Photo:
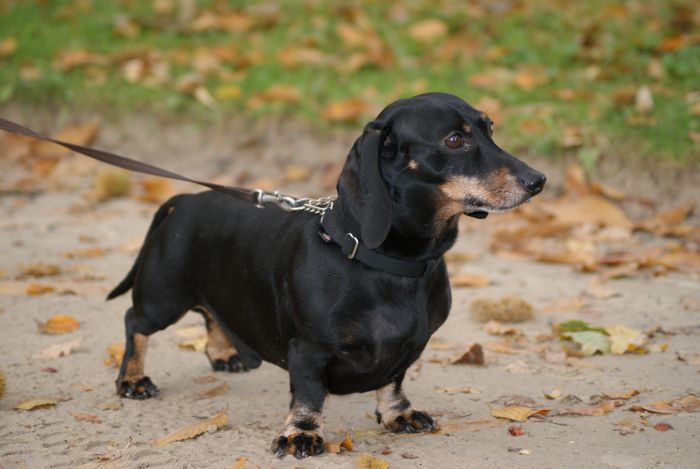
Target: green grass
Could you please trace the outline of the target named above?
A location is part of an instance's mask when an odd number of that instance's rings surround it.
[[[475,104],[480,102],[500,118],[499,141],[514,151],[562,157],[574,155],[590,166],[598,157],[668,161],[691,166],[700,162],[700,144],[690,137],[700,134],[700,30],[693,0],[609,1],[578,2],[527,0],[500,3],[422,0],[399,6],[377,1],[335,2],[285,0],[249,6],[253,2],[197,1],[195,15],[183,23],[178,6],[187,1],[92,0],[0,1],[0,40],[16,40],[16,49],[0,53],[0,102],[114,113],[142,112],[175,115],[203,121],[232,113],[293,116],[324,125],[357,125],[390,101],[425,91],[452,92]],[[210,107],[177,84],[197,67],[193,60],[197,50],[210,51],[218,46],[234,49],[235,57],[220,62],[218,69],[202,74],[201,87],[217,101]],[[192,20],[208,10],[216,19],[235,11],[252,22],[247,29],[192,31]],[[322,116],[328,104],[356,98],[370,104],[365,112],[344,122],[328,123]],[[130,83],[123,74],[127,57],[151,67],[169,67],[162,80],[151,84],[142,76]],[[324,55],[326,62],[288,66],[279,61],[279,51],[303,49]],[[434,18],[447,26],[447,33],[432,40],[417,40],[410,32],[415,23]],[[62,52],[86,49],[104,63],[84,64],[66,70],[59,67]],[[301,98],[292,102],[262,98],[258,94],[278,84],[295,89]],[[654,107],[644,114],[635,109],[634,96],[642,85],[651,88]],[[348,70],[352,55],[358,53],[372,56],[363,66]],[[114,26],[121,20],[137,27],[134,35],[122,35]],[[360,31],[359,37],[345,41],[339,29],[345,24]],[[564,136],[573,132],[579,137],[566,145]],[[157,3],[173,6],[156,12]],[[224,95],[234,89],[240,90],[240,96]]]

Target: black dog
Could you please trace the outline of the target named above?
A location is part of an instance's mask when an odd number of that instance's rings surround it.
[[[215,370],[241,371],[258,367],[263,359],[289,370],[292,398],[286,425],[272,443],[272,451],[281,456],[289,452],[299,458],[322,453],[322,411],[325,395],[377,391],[377,421],[396,432],[432,431],[436,425],[429,415],[413,408],[401,389],[406,370],[420,355],[430,337],[446,319],[452,301],[443,254],[455,243],[461,213],[478,218],[515,207],[542,191],[546,177],[498,147],[492,140],[493,124],[487,116],[453,95],[433,93],[395,102],[382,111],[353,146],[340,177],[335,205],[321,217],[310,213],[287,213],[275,207],[260,208],[213,191],[173,197],[158,210],[130,274],[108,295],[111,299],[133,288],[133,307],[126,312],[126,350],[117,382],[118,395],[138,399],[151,397],[159,390],[143,372],[148,336],[177,322],[190,309],[204,314],[209,335],[206,352]]]

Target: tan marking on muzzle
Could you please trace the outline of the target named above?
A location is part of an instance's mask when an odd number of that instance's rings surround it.
[[[125,373],[123,379],[130,382],[135,382],[144,377],[144,365],[148,342],[149,337],[140,333],[136,333],[133,338],[134,344],[134,351],[132,355],[127,361]]]

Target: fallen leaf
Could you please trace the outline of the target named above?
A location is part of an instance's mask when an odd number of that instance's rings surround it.
[[[511,355],[519,355],[527,352],[524,350],[515,348],[510,340],[502,340],[495,342],[491,342],[484,344],[484,348],[492,352]]]
[[[46,323],[36,321],[39,331],[46,334],[51,334],[55,335],[68,333],[77,330],[80,326],[80,322],[70,315],[55,315],[47,320]]]
[[[367,453],[363,453],[357,457],[354,462],[355,464],[355,469],[389,469],[389,464],[385,461],[375,457]]]
[[[645,114],[649,113],[653,110],[654,104],[653,96],[651,91],[648,86],[643,86],[638,89],[635,98],[635,109],[640,113]]]
[[[177,193],[173,188],[169,180],[164,178],[154,178],[145,178],[139,182],[142,192],[137,197],[138,200],[149,203],[161,204]]]
[[[178,343],[178,347],[186,350],[190,350],[198,352],[205,352],[208,340],[205,336],[204,338],[200,338],[183,341]]]
[[[96,246],[91,247],[83,248],[76,249],[62,253],[64,254],[62,255],[68,259],[85,258],[94,258],[104,256],[108,252],[107,249]]]
[[[67,356],[80,346],[82,340],[80,337],[67,342],[51,345],[42,349],[32,356],[37,359],[52,359]]]
[[[53,292],[55,291],[55,287],[51,285],[38,283],[31,283],[26,286],[26,291],[25,289],[27,295],[35,296]]]
[[[450,277],[450,284],[454,287],[458,288],[463,287],[468,287],[479,288],[487,286],[491,283],[490,277],[484,275],[473,273],[461,273],[451,276]]]
[[[361,99],[350,99],[342,101],[333,102],[324,107],[321,113],[324,119],[333,122],[352,122],[356,121],[367,114],[372,110],[372,106],[367,102]]]
[[[599,277],[595,277],[584,291],[584,293],[592,297],[599,299],[606,299],[620,295],[621,294],[608,285],[603,282]]]
[[[61,270],[59,266],[53,264],[49,264],[40,262],[36,262],[31,264],[25,265],[20,264],[19,269],[20,273],[24,276],[41,277],[54,276],[60,274]]]
[[[110,401],[102,403],[97,405],[97,409],[98,408],[102,410],[110,410],[114,411],[122,409],[123,405],[121,401],[117,400],[118,401]]]
[[[294,86],[278,84],[280,85],[273,85],[266,89],[255,94],[255,98],[263,102],[273,102],[293,104],[298,102],[302,99],[302,94],[300,90]]]
[[[112,366],[118,369],[121,365],[121,363],[124,353],[124,343],[113,343],[107,347],[108,358],[104,359],[103,363],[108,366]]]
[[[561,390],[557,388],[552,391],[548,393],[547,392],[543,392],[544,397],[548,399],[553,400],[558,399],[561,395]]]
[[[555,217],[556,221],[577,226],[579,225],[592,224],[604,226],[614,226],[626,229],[632,229],[634,225],[621,209],[604,198],[597,195],[586,195],[588,196],[563,198],[543,205],[543,209]]]
[[[69,412],[75,419],[77,421],[81,421],[93,423],[101,423],[101,422],[97,415],[83,413],[79,413]]]
[[[448,31],[448,26],[444,21],[437,19],[426,19],[413,24],[409,29],[409,34],[414,40],[426,43],[430,43],[445,36]]]
[[[682,412],[695,412],[700,411],[700,399],[692,395],[689,395],[669,401],[659,401],[649,404],[632,405],[629,409],[635,411],[644,411],[656,413],[671,414]]]
[[[24,410],[34,410],[34,409],[56,405],[58,401],[54,399],[31,399],[33,400],[24,401],[16,405],[13,409]]]
[[[480,394],[480,391],[475,388],[469,387],[435,387],[435,392],[447,394],[457,394],[461,393],[466,394]]]
[[[100,128],[99,120],[83,124],[70,125],[63,128],[54,135],[55,139],[78,145],[88,145],[94,140],[98,133]],[[30,146],[32,154],[38,157],[47,158],[56,158],[71,153],[69,149],[50,142],[37,140],[31,142]]]
[[[175,442],[193,438],[211,430],[209,428],[220,429],[228,423],[228,417],[227,412],[223,411],[210,418],[183,428],[153,441],[152,445],[156,447],[161,447],[169,444]]]
[[[340,444],[341,448],[345,449],[348,451],[353,451],[353,441],[351,436],[350,435],[346,435],[344,439],[342,440]]]
[[[617,432],[623,436],[635,433],[639,427],[639,423],[635,419],[631,418],[625,418],[614,425],[613,430]]]
[[[563,407],[556,409],[556,414],[559,415],[569,414],[589,416],[602,416],[614,410],[615,406],[615,402],[605,402],[597,405],[587,406]]]
[[[130,173],[122,169],[110,168],[100,168],[95,175],[94,186],[94,192],[96,199],[102,201],[114,198],[127,196],[131,189],[131,178]]]
[[[593,355],[599,352],[603,354],[609,353],[611,349],[611,341],[606,335],[596,331],[584,331],[582,332],[571,332],[562,334],[562,337],[570,338],[572,341],[580,346],[580,353],[585,356]]]
[[[485,363],[484,360],[483,348],[480,344],[476,343],[471,346],[466,352],[459,353],[450,359],[449,364],[467,364],[482,365]]]
[[[207,384],[215,382],[219,380],[219,378],[214,375],[210,374],[209,375],[205,375],[197,377],[194,378],[193,381],[198,384]]]
[[[15,37],[9,36],[11,37],[6,37],[0,40],[0,58],[7,57],[13,54],[17,48],[18,43]]]
[[[610,352],[614,354],[623,354],[627,352],[636,353],[645,353],[644,345],[645,345],[648,339],[643,333],[623,325],[616,325],[612,326],[606,326],[604,330],[608,333],[610,344]]]
[[[518,425],[513,425],[508,428],[508,433],[512,436],[522,436],[526,434],[525,430],[520,426]]]
[[[492,320],[502,322],[522,322],[530,320],[534,317],[533,307],[528,302],[521,298],[513,296],[505,296],[499,299],[478,298],[472,301],[470,305],[470,310],[475,320],[486,323]]]
[[[493,417],[511,420],[521,422],[526,420],[533,415],[540,415],[544,416],[549,415],[550,409],[537,409],[529,407],[513,406],[507,406],[509,407],[497,408],[491,408],[491,414]]]
[[[40,371],[48,373],[56,373],[59,371],[55,368],[51,367],[45,367],[40,370]]]
[[[510,327],[503,324],[497,321],[490,321],[484,325],[484,329],[488,334],[493,335],[518,336],[523,334],[522,330],[514,327]]]
[[[653,428],[658,431],[663,432],[673,429],[672,425],[668,423],[664,422],[660,422],[655,424]]]
[[[621,394],[602,394],[601,398],[608,400],[627,400],[631,398],[640,394],[640,391],[634,389]]]
[[[224,394],[230,389],[229,385],[227,383],[223,383],[219,385],[207,390],[201,391],[193,395],[193,400],[200,400],[207,399]]]

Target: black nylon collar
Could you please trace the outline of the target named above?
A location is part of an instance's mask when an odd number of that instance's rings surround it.
[[[421,277],[427,273],[430,261],[409,261],[385,255],[366,248],[356,234],[345,232],[337,223],[332,209],[326,212],[322,218],[321,223],[322,229],[328,237],[340,247],[342,254],[352,260],[356,260],[371,268],[395,275],[406,277]]]

